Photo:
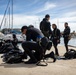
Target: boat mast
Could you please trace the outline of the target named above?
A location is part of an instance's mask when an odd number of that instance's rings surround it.
[[[9,8],[9,32],[10,30],[10,6]]]
[[[12,22],[11,29],[13,29],[13,0],[11,1],[12,3]]]
[[[6,10],[5,9],[4,15],[1,22],[0,28],[1,30],[2,25],[6,15],[7,11],[9,6],[10,0],[9,1],[7,5]]]

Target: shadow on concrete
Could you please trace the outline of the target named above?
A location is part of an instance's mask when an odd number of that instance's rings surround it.
[[[1,63],[0,66],[3,66],[5,68],[24,68],[22,67],[27,68],[33,68],[38,66],[35,64],[25,64],[24,62],[22,63],[13,64]]]

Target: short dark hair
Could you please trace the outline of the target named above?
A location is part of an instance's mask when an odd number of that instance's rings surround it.
[[[49,18],[50,16],[51,15],[47,14],[46,13],[45,18]]]
[[[65,22],[66,25],[68,25],[68,22]]]
[[[21,29],[21,32],[25,31],[23,30],[29,28],[27,26],[23,26]]]
[[[55,24],[51,24],[54,26],[57,28],[57,25]]]

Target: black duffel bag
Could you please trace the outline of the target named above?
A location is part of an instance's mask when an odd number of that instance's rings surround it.
[[[72,49],[71,49],[63,55],[66,57],[64,58],[69,59],[75,59],[76,57],[76,50]]]

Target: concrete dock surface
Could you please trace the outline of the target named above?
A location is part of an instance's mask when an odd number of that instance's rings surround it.
[[[76,59],[66,60],[58,60],[54,63],[50,62],[52,61],[52,59],[48,59],[50,60],[46,62],[48,62],[48,66],[38,66],[34,64],[26,64],[22,63],[16,64],[7,64],[1,61],[3,60],[0,58],[0,75],[76,75]],[[63,56],[66,51],[64,46],[58,46],[60,56]],[[53,46],[49,52],[48,50],[47,53],[48,53],[55,50],[54,49]],[[73,47],[69,47],[70,49]],[[74,49],[76,49],[75,47]]]

